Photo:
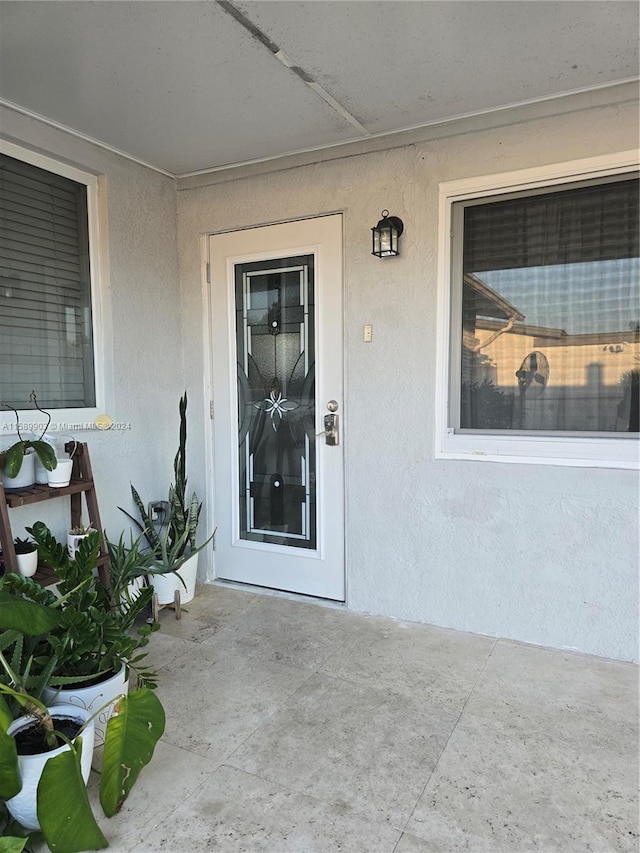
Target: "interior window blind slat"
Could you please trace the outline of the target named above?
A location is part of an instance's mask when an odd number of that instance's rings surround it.
[[[516,431],[523,434],[562,433],[638,433],[640,341],[640,273],[637,178],[626,175],[585,185],[529,192],[523,190],[509,197],[490,197],[453,203],[462,207],[463,219],[463,261],[460,352],[459,427],[470,431]]]
[[[19,335],[25,336],[36,333],[45,339],[49,336],[54,336],[70,335],[75,340],[78,334],[75,311],[72,318],[74,327],[73,331],[68,330],[69,322],[69,316],[65,314],[57,315],[38,315],[33,312],[19,314],[15,313],[10,316],[12,331],[3,337],[13,340]]]
[[[31,239],[39,239],[43,241],[60,240],[65,240],[77,250],[77,232],[72,222],[67,223],[60,221],[53,227],[50,220],[44,220],[37,221],[32,217],[17,212],[13,214],[5,208],[0,214],[0,226],[4,240],[22,242],[27,236]]]
[[[638,180],[625,180],[594,187],[581,187],[542,194],[524,199],[511,199],[470,206],[465,209],[464,271],[471,272],[630,258],[638,255]]]
[[[18,210],[25,211],[34,219],[45,219],[54,211],[61,220],[73,221],[76,216],[81,196],[73,197],[50,196],[46,197],[39,194],[27,193],[23,197],[14,189],[3,182],[3,207],[8,210]]]
[[[78,257],[67,251],[61,246],[56,246],[51,252],[47,252],[47,247],[33,243],[30,247],[25,243],[21,251],[1,245],[4,241],[0,240],[0,256],[4,256],[4,261],[9,272],[12,264],[17,268],[20,264],[24,269],[37,268],[43,273],[50,269],[56,272],[57,268],[77,271],[75,276],[79,289],[82,284],[80,277],[80,261]]]
[[[27,258],[14,258],[13,262],[6,275],[0,274],[0,279],[5,287],[18,288],[27,292],[31,289],[36,289],[44,296],[49,289],[51,293],[57,293],[57,287],[64,286],[71,288],[76,292],[83,293],[78,286],[78,266],[64,259],[51,259],[47,261],[40,259],[36,262],[29,264]]]
[[[73,223],[77,218],[78,209],[82,206],[83,193],[76,198],[66,199],[23,198],[15,193],[7,193],[5,184],[3,182],[3,210],[12,216],[23,212],[30,219],[37,221],[46,221],[54,213],[61,222]]]
[[[69,304],[73,304],[79,307],[89,307],[81,300],[81,296],[73,286],[65,287],[65,281],[59,279],[47,286],[48,282],[43,282],[41,278],[34,282],[23,279],[19,282],[21,286],[21,296],[19,300],[13,300],[12,295],[16,281],[12,279],[0,279],[0,311],[8,311],[17,310],[21,307],[31,310],[38,305],[45,306],[50,310],[54,305],[63,306]]]
[[[33,387],[37,390],[39,401],[51,407],[86,407],[95,405],[91,319],[91,295],[89,261],[86,186],[65,177],[0,154],[0,366],[0,398],[23,408]]]
[[[37,167],[26,164],[27,170],[17,170],[12,167],[12,158],[7,158],[2,165],[3,181],[9,189],[19,196],[23,195],[27,198],[50,198],[71,199],[77,196],[83,186],[62,176],[58,176],[53,173],[40,169],[39,172],[34,171]],[[42,175],[42,180],[39,179],[38,175]],[[19,162],[13,159],[13,163]]]

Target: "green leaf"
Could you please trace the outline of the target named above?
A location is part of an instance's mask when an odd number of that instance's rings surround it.
[[[4,473],[6,477],[13,478],[17,476],[21,468],[26,447],[26,442],[18,441],[7,450],[4,457]]]
[[[10,629],[19,631],[24,634],[37,636],[48,632],[58,626],[60,621],[60,611],[0,590],[0,629],[6,630]]]
[[[150,762],[156,743],[164,732],[165,716],[163,708],[159,700],[149,688],[141,688],[130,693],[119,702],[107,723],[100,789],[100,800],[105,816],[110,817],[117,813],[126,799],[140,772]]]
[[[0,853],[22,853],[29,840],[28,837],[18,838],[20,837],[0,837]]]
[[[65,750],[46,762],[37,790],[37,815],[45,839],[52,853],[81,853],[85,851],[106,848],[108,844],[93,815],[81,771],[81,761],[82,738],[77,738],[73,749]]]
[[[35,440],[36,441],[27,442],[26,445],[32,447],[37,455],[40,461],[47,471],[53,471],[57,466],[57,462],[56,453],[53,447],[45,441]]]
[[[0,695],[0,732],[6,732],[9,726],[13,720],[13,717],[9,709],[9,707],[6,701],[2,695]]]
[[[8,573],[0,578],[0,589],[4,590],[19,596],[23,596],[31,601],[34,601],[40,604],[58,607],[58,597],[48,588],[42,587],[39,582],[32,578],[24,577],[15,573]]]
[[[44,467],[48,470],[52,470],[56,468],[57,464],[56,454],[54,448],[46,442],[39,440],[32,441],[18,441],[7,450],[4,457],[4,472],[7,477],[13,478],[17,476],[20,471],[25,453],[28,448],[33,448]]]
[[[19,793],[22,787],[19,770],[17,752],[15,738],[10,735],[9,736],[4,729],[0,732],[0,799],[7,800]]]

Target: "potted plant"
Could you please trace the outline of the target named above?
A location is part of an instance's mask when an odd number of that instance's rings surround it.
[[[0,736],[5,750],[13,752],[13,747],[7,737],[14,739],[17,759],[17,780],[19,784],[6,788],[8,795],[6,805],[11,817],[27,830],[40,830],[38,814],[37,791],[43,772],[49,760],[70,749],[69,740],[76,749],[82,745],[80,769],[83,785],[87,783],[91,768],[91,755],[95,730],[95,725],[90,712],[71,705],[60,705],[49,708],[34,697],[20,692],[18,701],[28,704],[29,712],[25,709],[21,715],[14,719]],[[0,683],[0,694],[12,689]],[[17,788],[16,794],[11,793]]]
[[[39,411],[47,415],[48,421],[38,439],[32,440],[23,439],[20,429],[20,420],[18,412],[11,404],[0,401],[0,405],[13,410],[16,417],[16,431],[18,435],[18,441],[0,454],[0,466],[2,470],[2,478],[5,488],[12,489],[24,488],[32,485],[35,481],[35,458],[37,457],[48,472],[56,468],[57,462],[55,449],[48,442],[43,440],[51,421],[51,416],[39,407],[35,391],[31,390],[30,399]]]
[[[31,661],[29,689],[33,689],[37,680],[45,675],[46,686],[37,685],[45,702],[69,701],[92,710],[114,701],[116,696],[127,691],[131,674],[138,686],[155,686],[155,674],[145,666],[143,649],[148,643],[148,636],[158,626],[146,624],[136,626],[150,604],[152,589],[143,587],[136,596],[123,596],[124,571],[114,572],[114,578],[121,577],[107,589],[93,577],[100,551],[100,535],[95,531],[83,540],[73,560],[69,557],[66,547],[57,541],[43,522],[36,522],[29,530],[37,544],[42,563],[52,567],[59,580],[57,586],[59,597],[49,589],[19,575],[6,575],[0,579],[0,588],[61,612],[61,621],[31,643],[30,652]],[[126,569],[133,576],[133,567],[144,574],[151,557],[140,552],[141,539],[125,550],[127,560]],[[109,713],[108,708],[96,719],[96,746],[102,746]]]
[[[81,525],[70,528],[67,534],[67,548],[70,559],[74,559],[81,541],[92,533],[97,531],[90,524],[87,528]]]
[[[71,480],[73,469],[73,459],[70,457],[63,457],[56,460],[56,466],[52,471],[47,471],[47,482],[50,487],[55,488],[61,488],[68,486]]]
[[[195,594],[197,576],[198,554],[208,543],[210,539],[201,546],[188,551],[184,551],[187,533],[170,545],[166,533],[159,537],[158,550],[154,553],[153,560],[148,571],[149,581],[153,589],[154,597],[154,618],[157,618],[157,605],[176,604],[176,618],[180,618],[180,606],[192,600]]]
[[[131,485],[132,498],[139,515],[139,519],[120,507],[123,512],[131,519],[146,539],[154,558],[148,573],[159,604],[166,604],[174,602],[177,591],[183,604],[189,601],[195,596],[198,554],[212,540],[213,534],[200,546],[196,547],[196,533],[202,507],[195,491],[187,501],[186,453],[187,431],[186,415],[187,405],[187,395],[186,390],[179,402],[180,427],[179,432],[179,445],[173,462],[174,482],[169,488],[168,505],[168,516],[161,525],[156,525],[151,519],[137,490]]]
[[[6,636],[19,638],[11,661],[0,651],[0,794],[18,825],[11,840],[16,845],[2,849],[22,850],[26,832],[40,828],[50,850],[71,853],[107,847],[108,843],[94,818],[85,790],[91,755],[91,728],[93,724],[90,712],[71,706],[46,706],[38,697],[27,692],[27,684],[32,683],[33,655],[24,648],[31,647],[35,636],[54,630],[64,623],[64,610],[30,600],[0,588],[0,629],[4,630],[2,648],[6,648]],[[119,698],[116,711],[108,723],[100,787],[100,802],[105,815],[112,816],[120,809],[143,767],[150,761],[156,744],[164,730],[164,712],[158,698],[146,686]],[[35,741],[30,755],[20,755],[25,728],[30,730],[30,738]],[[55,663],[53,657],[46,668],[50,671]],[[12,664],[17,661],[21,663],[19,673]]]
[[[18,537],[14,539],[14,548],[16,555],[18,567],[20,574],[26,577],[31,577],[36,573],[38,564],[38,553],[37,544],[31,539]]]
[[[148,588],[148,572],[152,565],[154,558],[152,553],[148,551],[141,551],[144,541],[144,537],[140,537],[135,541],[131,535],[129,546],[125,545],[124,536],[122,533],[117,543],[111,541],[105,536],[105,540],[110,569],[110,589],[112,606],[120,611],[124,615],[131,610],[133,599],[138,597],[144,589]],[[145,601],[147,603],[150,593],[145,592]],[[139,611],[136,606],[135,612],[137,617]],[[153,631],[160,626],[152,626]]]

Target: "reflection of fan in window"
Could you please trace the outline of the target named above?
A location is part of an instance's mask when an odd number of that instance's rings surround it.
[[[521,365],[515,374],[518,379],[518,385],[521,396],[525,394],[530,397],[536,397],[540,395],[548,383],[549,377],[549,363],[547,358],[541,351],[533,351],[526,356]]]

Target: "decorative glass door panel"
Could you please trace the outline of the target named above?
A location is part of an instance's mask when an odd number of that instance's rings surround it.
[[[239,539],[310,549],[316,549],[315,343],[314,334],[314,255],[304,255],[235,265],[236,350],[238,366],[238,417]]]
[[[320,217],[212,235],[208,240],[210,273],[211,408],[212,453],[207,461],[213,487],[208,494],[209,525],[217,530],[212,558],[215,578],[342,601],[345,597],[344,544],[344,441],[332,438],[324,420],[335,416],[345,428],[343,405],[343,316],[342,293],[343,265],[343,225],[340,213]]]

